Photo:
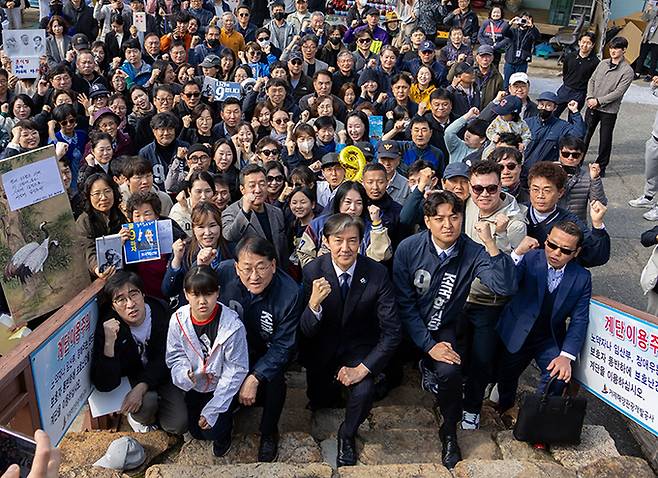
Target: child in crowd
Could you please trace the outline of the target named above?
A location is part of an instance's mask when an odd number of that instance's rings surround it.
[[[498,105],[494,104],[493,111],[498,115],[487,128],[486,134],[493,148],[498,141],[500,135],[504,133],[515,133],[521,136],[523,142],[518,146],[521,151],[526,147],[532,138],[531,132],[525,121],[519,116],[522,108],[522,102],[517,96],[509,95],[502,99]]]

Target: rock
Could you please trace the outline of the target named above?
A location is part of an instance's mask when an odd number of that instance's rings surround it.
[[[539,461],[536,462],[524,460],[465,460],[458,463],[453,471],[454,478],[576,478],[576,472],[567,470],[563,467],[555,463]]]
[[[445,467],[440,464],[432,463],[424,463],[420,464],[409,464],[379,465],[344,467],[339,468],[337,478],[386,478],[390,477],[401,478],[414,478],[418,477],[429,478],[452,478],[451,474]]]
[[[554,459],[568,469],[579,470],[584,469],[592,463],[603,458],[615,457],[619,457],[620,455],[616,448],[614,441],[603,426],[593,425],[584,425],[581,436],[581,443],[576,446],[552,446],[550,452]]]
[[[145,478],[332,478],[332,468],[325,464],[316,463],[304,465],[295,465],[279,463],[253,463],[245,464],[210,466],[156,465],[149,468],[146,473]]]
[[[502,454],[502,458],[505,460],[521,460],[544,461],[554,462],[553,458],[548,451],[535,449],[528,443],[519,441],[515,439],[511,430],[504,430],[496,434],[496,441]]]
[[[335,437],[324,439],[320,444],[323,461],[328,464],[333,468],[336,469],[337,447],[337,441]]]
[[[210,465],[252,463],[257,461],[260,436],[256,434],[238,434],[233,437],[231,451],[224,457],[218,458],[213,455],[211,441],[192,440],[184,444],[175,463],[182,465]],[[279,445],[279,455],[277,461],[280,463],[303,464],[323,461],[319,446],[310,435],[299,432],[281,433]]]
[[[285,375],[287,385],[289,389],[291,388],[302,389],[305,391],[307,387],[306,382],[306,373],[299,371],[288,371]]]
[[[279,429],[288,432],[302,432],[307,434],[311,432],[311,423],[312,413],[308,410],[304,408],[287,408],[284,406],[279,423]],[[246,434],[259,433],[260,422],[262,414],[262,407],[250,407],[239,410],[235,415],[234,422],[234,433],[239,434]]]
[[[357,440],[357,446],[359,450],[359,462],[365,465],[424,463],[441,463],[441,447],[436,428],[430,429],[406,430],[381,430],[365,432],[359,432],[359,440]]]
[[[501,453],[497,445],[492,436],[491,432],[484,430],[463,430],[459,429],[457,432],[459,445],[464,459],[475,459],[496,460],[501,458]]]
[[[625,478],[653,478],[656,476],[651,468],[646,461],[641,458],[626,456],[616,457],[604,458],[593,463],[587,467],[579,471],[579,478],[618,478],[623,476]]]
[[[322,441],[332,436],[335,436],[341,424],[344,420],[345,414],[345,408],[335,408],[333,409],[321,409],[312,413],[311,434],[317,441]],[[360,426],[359,431],[366,431],[370,429],[370,424],[368,419]]]
[[[62,454],[62,463],[60,469],[62,476],[70,469],[79,468],[79,473],[83,473],[85,468],[90,466],[104,455],[110,443],[116,439],[126,436],[131,436],[145,448],[146,460],[142,466],[130,472],[129,474],[142,473],[154,459],[176,444],[179,440],[163,431],[158,431],[146,433],[98,431],[91,431],[87,432],[81,432],[67,433],[59,446]],[[100,473],[103,468],[92,468]],[[71,476],[86,476],[83,474]]]
[[[288,409],[294,408],[299,409],[306,409],[309,400],[306,394],[306,388],[297,388],[287,387],[286,400],[284,406],[284,411]]]
[[[59,478],[130,478],[130,475],[113,470],[90,466],[75,466],[77,467],[70,468],[65,471],[60,471],[58,475]]]
[[[494,407],[492,402],[487,401],[483,404],[481,412],[480,423],[480,429],[486,430],[494,432],[505,430],[505,425],[500,415]]]
[[[401,406],[416,406],[426,408],[430,410],[434,408],[435,400],[434,396],[430,393],[423,391],[420,387],[418,383],[415,384],[399,386],[390,391],[386,397],[375,404],[379,407],[384,406],[392,406],[396,405]]]
[[[377,430],[400,429],[412,429],[433,428],[438,429],[437,423],[433,412],[426,408],[406,406],[382,406],[373,408],[369,419],[371,430]]]

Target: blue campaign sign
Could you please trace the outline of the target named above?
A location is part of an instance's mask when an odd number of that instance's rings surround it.
[[[98,308],[96,298],[90,301],[65,323],[36,350],[30,356],[33,377],[42,429],[47,433],[53,443],[59,443],[87,400],[92,390],[90,375],[94,334],[98,317]]]
[[[242,91],[240,83],[232,82],[218,81],[215,86],[215,90],[214,101],[225,101],[226,99],[231,97],[240,99],[241,97]]]
[[[123,227],[128,229],[130,233],[130,238],[124,244],[125,263],[129,264],[139,262],[159,259],[161,257],[156,220],[143,222],[123,224]]]

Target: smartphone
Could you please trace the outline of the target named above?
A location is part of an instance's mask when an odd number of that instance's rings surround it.
[[[15,464],[20,465],[20,478],[26,478],[30,471],[36,450],[36,443],[33,439],[22,434],[5,428],[0,425],[0,473],[4,473],[10,465]]]

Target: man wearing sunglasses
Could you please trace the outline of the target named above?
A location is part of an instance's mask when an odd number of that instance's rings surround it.
[[[569,136],[560,139],[559,146],[560,152],[559,163],[568,175],[568,179],[565,188],[565,192],[557,205],[574,213],[585,223],[587,222],[587,214],[588,206],[591,201],[598,201],[607,206],[608,202],[600,175],[600,165],[596,163],[584,164],[585,144],[581,139]]]
[[[541,162],[534,165],[530,170],[528,178],[531,205],[527,211],[528,225],[528,235],[538,240],[539,247],[543,247],[551,229],[557,222],[568,221],[576,223],[583,233],[582,250],[578,257],[578,262],[585,267],[593,267],[606,264],[610,257],[610,238],[602,221],[608,208],[599,201],[591,201],[589,211],[592,224],[592,230],[572,212],[558,207],[559,200],[564,195],[566,183],[568,179],[567,174],[560,165],[552,162]]]
[[[514,196],[519,204],[527,204],[530,200],[528,189],[523,186],[520,181],[523,158],[522,153],[514,147],[504,146],[499,146],[494,149],[489,159],[497,163],[502,167],[501,176],[501,185],[503,191]],[[520,136],[514,135],[518,137],[520,141]]]
[[[192,115],[192,111],[197,105],[201,103],[201,89],[196,81],[190,80],[184,85],[180,96],[182,100],[177,103],[173,110],[173,112],[181,118],[188,115]]]
[[[466,377],[464,392],[464,404],[461,425],[461,429],[479,429],[481,408],[486,387],[488,383],[494,382],[494,367],[498,340],[495,328],[504,305],[509,298],[495,293],[477,278],[472,283],[468,298],[462,314],[458,321],[458,340],[464,345],[464,353],[467,357],[464,373]],[[465,223],[464,231],[473,241],[482,244],[478,229],[483,222],[488,226],[499,250],[507,254],[520,244],[526,235],[526,206],[519,205],[513,196],[502,191],[501,179],[502,165],[491,161],[479,161],[470,168],[470,200],[466,202]]]
[[[579,353],[586,338],[592,285],[590,272],[578,264],[577,258],[581,252],[584,238],[582,230],[575,222],[563,221],[554,224],[543,244],[527,236],[511,255],[517,267],[516,280],[520,288],[504,308],[497,326],[497,330],[505,346],[499,365],[498,389],[499,393],[499,409],[501,413],[514,406],[518,380],[533,358],[541,370],[541,378],[537,391],[542,392],[551,377],[557,377],[548,392],[552,395],[559,395],[571,378],[571,364]],[[567,327],[567,318],[571,319]]]

